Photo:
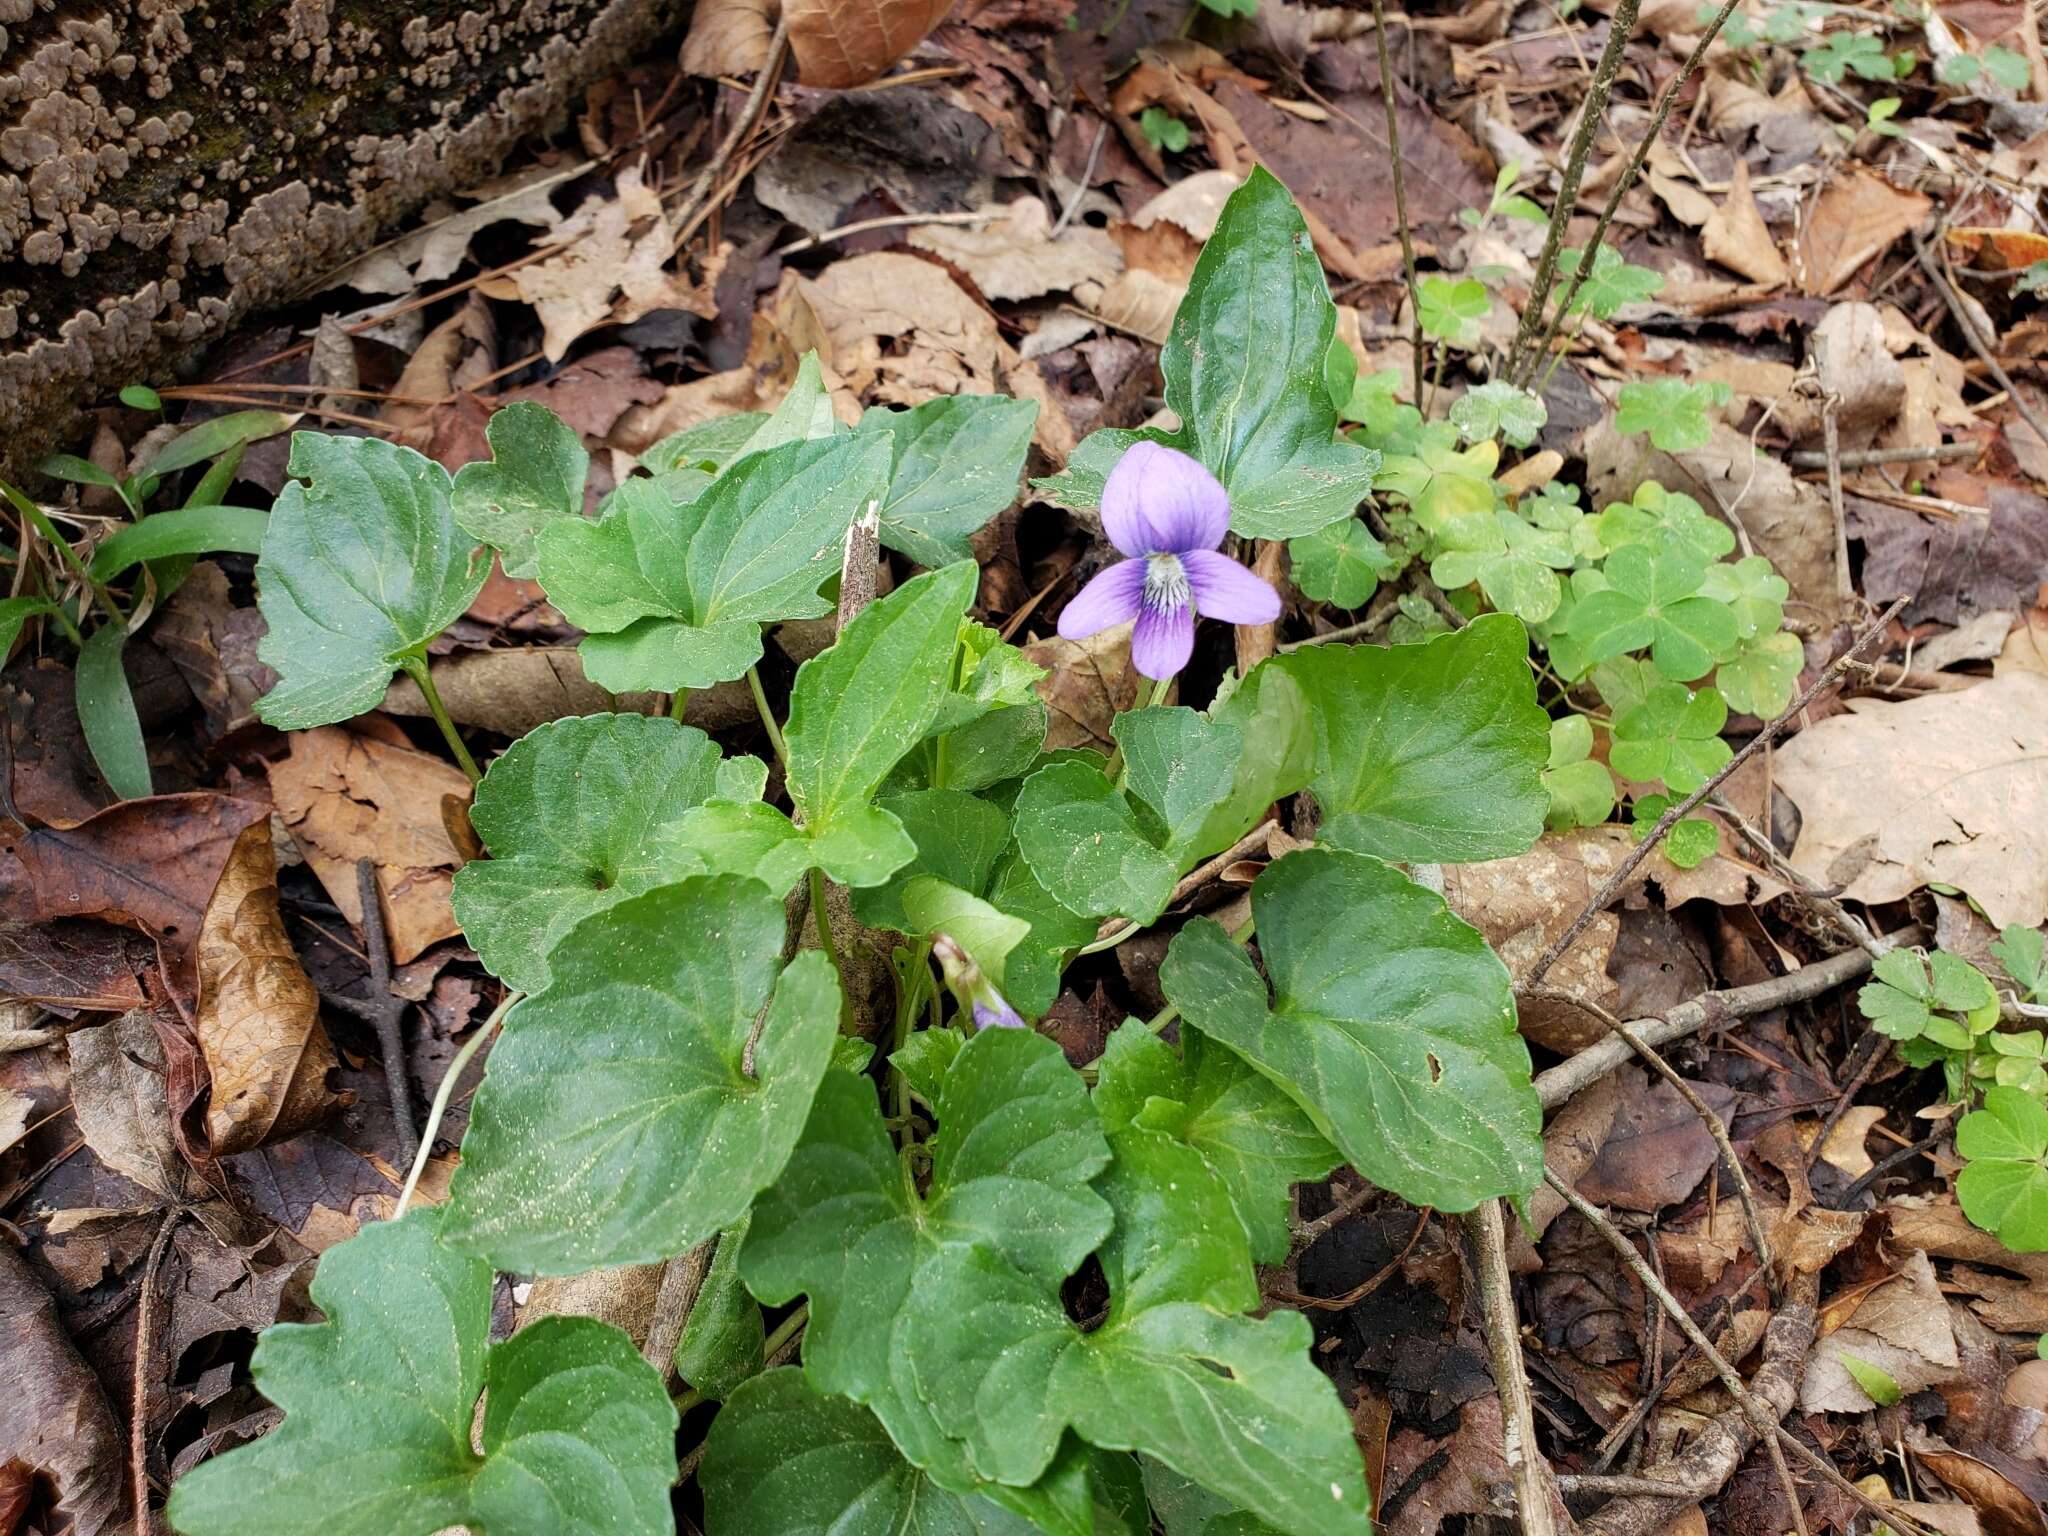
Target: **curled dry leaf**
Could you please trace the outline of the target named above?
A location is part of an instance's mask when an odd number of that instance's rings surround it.
[[[102,1164],[166,1201],[184,1200],[191,1183],[174,1143],[163,1048],[149,1009],[140,1008],[100,1025],[73,1031],[66,1039],[70,1062],[72,1103],[80,1134]]]
[[[681,66],[685,73],[699,77],[752,74],[766,64],[774,33],[767,0],[698,0],[681,53]]]
[[[1865,265],[1925,220],[1933,204],[1917,192],[1901,191],[1876,175],[1859,170],[1832,179],[1804,223],[1799,244],[1801,288],[1810,295],[1827,296],[1839,290]]]
[[[282,821],[332,900],[353,925],[363,920],[356,875],[357,860],[371,858],[386,907],[393,963],[403,965],[434,943],[461,932],[448,901],[454,871],[462,860],[446,828],[441,801],[451,794],[467,800],[469,785],[460,771],[441,759],[331,726],[291,734],[291,756],[269,767],[271,787]]]
[[[1887,1111],[1884,1106],[1856,1105],[1845,1110],[1820,1148],[1819,1158],[1854,1180],[1869,1172],[1875,1163],[1864,1145],[1874,1126],[1885,1118]]]
[[[674,285],[667,269],[672,238],[660,196],[645,185],[642,168],[631,165],[619,174],[612,194],[594,193],[554,234],[562,249],[550,258],[518,268],[503,281],[509,291],[495,296],[517,297],[532,305],[543,326],[543,350],[550,361],[559,362],[574,339],[615,316],[614,294],[620,295],[615,317],[627,322],[663,305]]]
[[[916,225],[908,233],[909,244],[937,255],[969,276],[987,299],[1019,300],[1072,289],[1084,281],[1107,282],[1117,275],[1123,263],[1116,244],[1107,233],[1078,222],[1054,239],[1045,203],[1036,198],[1023,196],[1002,209],[989,209],[990,221],[979,227],[948,224]]]
[[[341,1101],[328,1085],[328,1074],[339,1064],[319,1018],[319,996],[286,935],[279,906],[270,822],[252,823],[240,836],[207,909],[197,952],[199,987],[196,1033],[212,1079],[206,1130],[215,1153],[221,1156],[292,1136],[316,1123]]]
[[[1130,625],[1120,625],[1078,642],[1056,637],[1028,644],[1021,649],[1027,659],[1047,672],[1036,686],[1048,709],[1049,725],[1045,751],[1087,747],[1108,752],[1116,746],[1109,729],[1116,713],[1136,707],[1142,682],[1129,660]]]
[[[65,1334],[54,1302],[33,1270],[10,1243],[0,1242],[0,1359],[6,1359],[9,1389],[0,1399],[0,1464],[26,1468],[53,1491],[54,1528],[79,1536],[94,1536],[115,1526],[123,1504],[123,1477],[126,1455],[119,1426],[98,1381]]]
[[[1790,272],[1756,206],[1751,190],[1747,164],[1736,160],[1730,191],[1722,206],[1708,218],[1701,230],[1703,248],[1709,258],[1757,283],[1781,287],[1790,281]]]
[[[1847,1320],[1817,1343],[1801,1387],[1801,1409],[1806,1412],[1864,1412],[1873,1404],[1843,1361],[1844,1354],[1887,1373],[1907,1394],[1954,1378],[1960,1361],[1946,1303],[1925,1252],[1908,1252],[1895,1275],[1866,1293]]]
[[[875,0],[869,4],[850,5],[841,0],[788,0],[783,9],[802,84],[823,89],[844,89],[873,80],[918,44],[950,10],[953,0]]]
[[[816,346],[823,358],[856,394],[865,396],[872,385],[876,401],[911,406],[940,395],[985,392],[999,387],[1014,354],[1001,337],[994,318],[971,299],[936,263],[898,252],[877,252],[836,262],[816,279],[796,278],[782,329],[800,346]],[[902,343],[884,349],[884,340]]]

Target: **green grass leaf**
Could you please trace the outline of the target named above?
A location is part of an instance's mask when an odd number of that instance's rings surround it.
[[[272,410],[257,409],[233,412],[202,422],[174,436],[137,467],[130,479],[132,485],[154,480],[229,452],[252,442],[273,437],[289,429],[296,417]],[[292,474],[301,473],[294,465]]]
[[[594,681],[614,690],[704,688],[739,676],[761,656],[760,624],[827,613],[832,605],[817,590],[841,566],[843,535],[855,516],[887,490],[890,446],[884,437],[849,435],[817,440],[800,439],[745,456],[705,488],[672,485],[673,478],[625,481],[598,522],[562,518],[544,526],[538,539],[540,579],[550,598],[571,622],[591,633],[581,647],[587,670]]]
[[[1380,861],[1326,849],[1301,850],[1273,863],[1254,885],[1252,900],[1261,951],[1275,998],[1245,955],[1213,922],[1197,920],[1174,937],[1161,982],[1188,1025],[1242,1055],[1293,1098],[1364,1177],[1412,1202],[1460,1212],[1491,1196],[1524,1194],[1541,1178],[1540,1111],[1530,1080],[1528,1051],[1515,1029],[1512,989],[1505,969],[1479,934],[1450,913],[1441,898]]]
[[[492,1273],[486,1262],[463,1257],[434,1241],[441,1213],[424,1208],[397,1222],[375,1222],[322,1256],[311,1293],[327,1320],[318,1324],[280,1324],[264,1331],[251,1364],[259,1387],[286,1417],[258,1440],[185,1472],[171,1490],[167,1518],[183,1536],[272,1536],[279,1531],[318,1530],[333,1536],[379,1536],[465,1525],[501,1536],[588,1536],[669,1531],[677,1417],[659,1378],[620,1330],[590,1318],[550,1317],[491,1345]],[[470,1448],[478,1395],[487,1394],[478,1454]]]
[[[361,715],[380,703],[394,671],[467,610],[488,576],[488,563],[452,519],[450,477],[440,465],[411,450],[376,439],[299,432],[292,437],[288,481],[270,514],[256,571],[259,606],[268,627],[258,656],[279,673],[279,682],[255,705],[259,717],[279,730],[307,729]]]
[[[508,1014],[477,1097],[443,1232],[450,1243],[513,1271],[559,1274],[673,1256],[738,1221],[756,1191],[775,1180],[796,1141],[831,1052],[841,1007],[832,966],[815,950],[779,966],[787,924],[779,895],[755,881],[697,877],[627,899],[582,921],[550,957],[550,985]]]
[[[1957,1194],[1966,1215],[1979,1227],[1995,1234],[2008,1250],[2017,1253],[2048,1251],[2048,1111],[2037,1096],[2002,1084],[1986,1090],[1983,1108],[1963,1117],[1957,1127],[1956,1150],[1968,1163],[1957,1179]]]
[[[1531,848],[1541,832],[1548,801],[1539,778],[1548,753],[1548,720],[1536,701],[1524,626],[1514,618],[1493,615],[1421,644],[1388,648],[1334,645],[1305,648],[1268,663],[1297,684],[1314,724],[1316,747],[1313,789],[1322,815],[1321,842],[1388,859],[1463,862],[1511,856]]]
[[[123,799],[144,798],[154,793],[147,749],[133,695],[122,663],[127,632],[120,624],[108,623],[90,633],[79,651],[74,676],[76,708],[80,726],[97,767],[117,796]]]
[[[467,938],[491,972],[520,990],[536,993],[549,981],[548,954],[582,919],[632,896],[705,870],[702,861],[673,831],[684,812],[719,794],[720,749],[700,731],[667,718],[598,714],[546,723],[513,744],[488,770],[476,791],[470,819],[492,857],[467,863],[455,876],[451,902]]]
[[[452,504],[455,522],[475,539],[498,550],[507,576],[529,580],[538,574],[538,537],[542,529],[559,519],[582,519],[589,456],[577,434],[549,409],[535,402],[520,400],[492,414],[484,430],[493,457],[463,465],[454,476]]]
[[[23,627],[33,618],[54,612],[57,606],[47,599],[23,596],[0,599],[0,663],[4,663]]]
[[[260,554],[271,514],[253,509],[227,506],[204,505],[155,513],[120,528],[95,548],[89,568],[95,581],[103,584],[114,580],[137,564],[182,555],[221,552]]]

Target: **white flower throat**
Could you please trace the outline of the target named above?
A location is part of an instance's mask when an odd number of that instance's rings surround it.
[[[1185,567],[1178,555],[1171,553],[1148,554],[1142,594],[1143,606],[1155,612],[1165,612],[1187,607],[1190,599],[1190,585]]]

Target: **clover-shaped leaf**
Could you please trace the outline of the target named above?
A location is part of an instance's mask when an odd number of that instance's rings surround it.
[[[1053,1042],[1032,1032],[990,1028],[966,1042],[938,1085],[930,1180],[920,1195],[904,1177],[871,1083],[838,1070],[827,1073],[786,1173],[759,1197],[741,1263],[750,1291],[771,1306],[808,1294],[811,1314],[802,1363],[811,1388],[864,1403],[880,1419],[903,1456],[948,1487],[971,1488],[978,1480],[954,1425],[931,1412],[900,1343],[920,1273],[955,1248],[981,1253],[1027,1281],[1054,1306],[1060,1284],[1110,1232],[1112,1210],[1090,1185],[1111,1154],[1080,1081]]]
[[[258,603],[268,628],[257,653],[280,677],[255,707],[262,720],[280,730],[301,730],[346,719],[377,707],[398,668],[423,668],[427,643],[467,610],[488,576],[488,564],[452,517],[450,476],[440,465],[412,450],[377,439],[297,432],[291,442],[288,482],[275,500],[257,565]]]
[[[1786,630],[1745,641],[1733,656],[1721,662],[1715,674],[1716,684],[1731,707],[1767,719],[1773,718],[1790,705],[1804,661],[1804,651],[1798,636]]]
[[[1194,1149],[1226,1187],[1250,1241],[1251,1256],[1260,1263],[1279,1263],[1288,1253],[1288,1201],[1293,1184],[1323,1178],[1340,1159],[1337,1152],[1281,1090],[1234,1053],[1191,1031],[1184,1034],[1178,1051],[1132,1019],[1111,1034],[1101,1061],[1093,1100],[1107,1131],[1114,1133],[1129,1126],[1170,1137]]]
[[[1337,314],[1301,213],[1282,183],[1257,166],[1226,203],[1200,256],[1160,357],[1167,404],[1182,424],[1175,433],[1105,429],[1084,440],[1061,475],[1036,483],[1061,505],[1098,507],[1108,474],[1130,444],[1142,436],[1190,453],[1221,481],[1231,497],[1231,529],[1244,537],[1296,538],[1353,513],[1371,487],[1379,455],[1352,442],[1333,440],[1337,414],[1323,380]]]
[[[1697,867],[1718,850],[1719,834],[1715,824],[1703,818],[1686,817],[1676,821],[1665,836],[1659,850],[1677,868],[1689,870]],[[1631,806],[1632,828],[1636,842],[1643,841],[1674,802],[1671,795],[1653,794],[1638,797]]]
[[[1839,31],[1829,35],[1816,45],[1805,49],[1801,56],[1801,64],[1814,78],[1829,84],[1839,84],[1849,71],[1866,80],[1888,82],[1899,77],[1881,37],[1871,33]]]
[[[1318,837],[1323,843],[1388,859],[1460,862],[1506,857],[1526,851],[1540,836],[1548,800],[1539,778],[1548,752],[1548,719],[1536,701],[1524,626],[1510,616],[1490,615],[1424,643],[1387,648],[1333,644],[1304,648],[1266,663],[1297,684],[1315,727],[1314,793],[1322,816]]]
[[[1999,938],[1991,942],[1990,949],[2008,975],[2025,994],[2027,1000],[2038,1003],[2048,1001],[2048,940],[2039,929],[2010,924],[2001,930]]]
[[[1497,499],[1492,477],[1499,461],[1500,446],[1489,439],[1461,449],[1424,437],[1415,455],[1387,455],[1379,479],[1381,489],[1406,499],[1422,526],[1440,535],[1459,520],[1491,512]]]
[[[1469,390],[1450,407],[1450,418],[1467,440],[1478,441],[1500,436],[1513,447],[1530,447],[1547,421],[1547,406],[1539,397],[1500,380],[1492,380]]]
[[[549,952],[584,917],[641,892],[703,871],[692,850],[662,837],[686,811],[746,780],[745,759],[723,766],[718,747],[700,731],[666,718],[602,714],[558,720],[528,733],[492,764],[476,791],[470,819],[492,857],[467,863],[455,878],[451,902],[470,942],[491,971],[521,991],[537,991],[547,983]]]
[[[1728,402],[1731,393],[1728,385],[1715,381],[1692,384],[1675,378],[1627,383],[1619,390],[1616,429],[1625,435],[1647,433],[1654,448],[1667,453],[1682,453],[1702,447],[1711,439],[1710,411]]]
[[[1879,1033],[1903,1042],[1925,1039],[1947,1050],[1967,1051],[1975,1037],[1997,1022],[1998,997],[1987,976],[1962,959],[1939,949],[1928,959],[1909,949],[1893,949],[1878,958],[1872,968],[1872,979],[1858,991],[1858,1006]]]
[[[1646,302],[1662,290],[1665,278],[1654,270],[1629,264],[1614,247],[1603,245],[1598,248],[1591,268],[1572,303],[1571,312],[1589,311],[1602,320],[1610,319],[1626,304]],[[1562,252],[1558,268],[1566,279],[1574,277],[1583,258],[1583,249],[1575,248]]]
[[[1690,793],[1730,759],[1732,752],[1719,733],[1726,724],[1727,706],[1715,688],[1693,690],[1672,682],[1654,688],[1644,702],[1621,715],[1615,722],[1609,758],[1615,774],[1642,782],[1659,781],[1680,794]]]
[[[1675,540],[1697,554],[1702,561],[1713,562],[1734,550],[1737,541],[1731,528],[1708,514],[1692,496],[1668,490],[1654,480],[1641,483],[1630,501],[1609,505],[1596,520],[1599,549],[1606,554],[1630,544],[1648,544],[1656,548]],[[1760,599],[1768,595],[1768,586],[1755,574],[1734,573],[1732,566],[1730,575],[1712,577],[1740,596],[1754,588],[1753,596]]]
[[[1569,715],[1551,722],[1549,762],[1541,777],[1551,802],[1545,825],[1559,830],[1605,823],[1615,804],[1614,781],[1606,765],[1591,758],[1593,735],[1591,722],[1585,716]]]
[[[1525,1193],[1541,1175],[1540,1116],[1505,968],[1479,934],[1449,912],[1442,899],[1378,860],[1328,849],[1306,849],[1272,863],[1253,886],[1252,907],[1273,998],[1251,961],[1212,921],[1198,920],[1177,933],[1161,973],[1162,986],[1188,1025],[1243,1056],[1292,1097],[1366,1179],[1415,1203],[1462,1211],[1493,1195]]]
[[[1422,426],[1422,416],[1415,406],[1396,399],[1403,381],[1397,369],[1389,368],[1355,376],[1348,400],[1340,409],[1341,420],[1355,425],[1360,429],[1351,435],[1369,446],[1390,452],[1408,452],[1414,433]]]
[[[1536,527],[1506,509],[1496,509],[1493,520],[1495,537],[1478,548],[1455,547],[1483,526],[1481,518],[1465,519],[1450,530],[1446,541],[1453,544],[1431,562],[1431,576],[1440,586],[1450,591],[1476,582],[1495,609],[1515,615],[1527,623],[1538,624],[1554,615],[1561,601],[1563,588],[1555,571],[1569,569],[1576,557],[1570,535]]]
[[[1968,1164],[1957,1177],[1957,1195],[1966,1215],[1979,1227],[1994,1234],[2011,1253],[2048,1252],[2048,1111],[2036,1095],[2002,1084],[1986,1091],[1983,1108],[1963,1117],[1956,1129],[1956,1149]]]
[[[1290,570],[1297,589],[1312,601],[1327,602],[1343,610],[1362,607],[1376,591],[1380,580],[1392,572],[1393,563],[1385,547],[1358,519],[1337,521],[1314,533],[1287,541]]]
[[[891,449],[886,436],[864,434],[792,441],[745,457],[685,501],[668,478],[627,480],[615,492],[605,516],[595,523],[570,518],[547,524],[539,538],[540,579],[551,600],[570,621],[589,632],[580,649],[589,676],[613,691],[698,689],[741,676],[761,655],[760,627],[765,622],[823,615],[832,605],[817,590],[841,565],[843,535],[855,516],[887,491]]]
[[[1777,574],[1767,557],[1752,555],[1731,563],[1723,562],[1708,566],[1701,593],[1727,604],[1736,619],[1738,636],[1746,641],[1775,633],[1783,622],[1784,604],[1790,593],[1789,584]],[[1708,519],[1716,529],[1723,525]]]
[[[465,464],[455,473],[451,506],[456,523],[475,539],[498,550],[507,576],[531,580],[538,572],[537,538],[541,529],[554,520],[582,516],[589,457],[576,433],[551,411],[536,402],[520,400],[492,414],[484,430],[493,458]]]
[[[1484,284],[1474,279],[1455,280],[1433,276],[1421,279],[1417,294],[1417,311],[1421,327],[1425,335],[1456,346],[1469,347],[1477,343],[1483,333],[1483,322],[1493,302]]]
[[[1567,631],[1585,645],[1587,658],[1594,663],[1648,647],[1658,670],[1674,681],[1691,681],[1704,675],[1736,645],[1737,620],[1725,604],[1699,594],[1706,566],[1692,550],[1672,540],[1658,548],[1633,543],[1613,552],[1603,570],[1609,586],[1584,597],[1573,606]]]
[[[421,1208],[399,1222],[373,1222],[320,1258],[311,1297],[327,1316],[321,1324],[278,1324],[261,1334],[251,1366],[258,1386],[286,1414],[282,1423],[256,1440],[185,1472],[171,1490],[167,1518],[183,1536],[271,1536],[280,1531],[323,1531],[335,1536],[384,1536],[459,1526],[512,1536],[590,1536],[670,1532],[677,1416],[660,1379],[621,1330],[591,1318],[551,1316],[491,1344],[492,1268],[435,1242],[440,1212]]]
[[[740,1219],[756,1191],[774,1181],[797,1138],[832,1051],[841,1005],[834,968],[815,950],[779,965],[787,925],[779,894],[754,880],[697,877],[627,899],[582,921],[550,956],[550,985],[508,1013],[478,1092],[443,1231],[447,1241],[509,1270],[556,1274],[661,1258],[683,1251]]]

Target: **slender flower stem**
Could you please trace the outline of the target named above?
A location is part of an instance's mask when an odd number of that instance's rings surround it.
[[[1145,1023],[1145,1028],[1156,1036],[1178,1017],[1177,1005],[1169,1003]],[[1242,924],[1228,933],[1229,939],[1240,946],[1246,945],[1255,934],[1255,918],[1249,914]]]
[[[846,976],[837,947],[826,905],[826,888],[822,871],[814,865],[807,871],[809,898],[815,927],[821,950],[839,978],[842,997],[842,1019],[847,1015],[851,1005],[846,986]]]
[[[1415,405],[1422,407],[1424,338],[1420,327],[1417,266],[1405,198],[1405,183],[1386,19],[1382,0],[1372,0],[1376,44],[1387,127],[1393,193],[1411,313],[1411,342]]]
[[[905,968],[891,1051],[901,1051],[907,1042],[917,1016],[924,1006],[924,992],[931,984],[929,965],[933,944],[928,938],[915,948],[909,965]],[[907,1143],[910,1137],[911,1092],[906,1076],[892,1064],[890,1071],[894,1115],[897,1122],[899,1143]]]
[[[774,1331],[768,1335],[763,1344],[763,1361],[770,1360],[804,1328],[808,1319],[808,1302],[801,1304],[777,1325]]]
[[[481,781],[482,772],[459,735],[431,676],[431,670],[425,656],[410,656],[401,664],[402,668],[418,685],[435,721],[458,763],[473,786]]]
[[[676,721],[681,722],[685,720],[688,694],[688,690],[679,688],[673,692],[671,699],[670,714]]]
[[[470,1060],[497,1028],[511,1007],[524,997],[524,993],[513,991],[504,998],[470,1039],[461,1046],[451,1060],[435,1093],[413,1162],[392,1219],[403,1218],[426,1166],[440,1125],[451,1100],[453,1089]]]
[[[788,761],[785,740],[769,706],[757,666],[749,666],[746,675],[752,696],[778,762],[787,773]]]

